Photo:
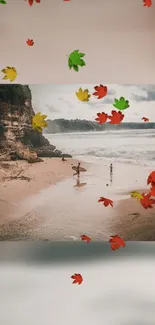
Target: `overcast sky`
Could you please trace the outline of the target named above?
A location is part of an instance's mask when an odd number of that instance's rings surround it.
[[[95,91],[93,87],[97,85],[89,84],[63,84],[59,85],[49,84],[45,84],[43,85],[30,85],[32,93],[32,101],[35,112],[40,112],[48,115],[48,118],[53,119],[61,118],[70,119],[75,119],[77,118],[82,119],[93,120],[96,118],[96,114],[103,111],[109,114],[114,107],[113,106],[114,98],[119,98],[122,96],[130,102],[130,107],[125,110],[125,115],[124,122],[130,122],[128,121],[138,122],[142,122],[142,116],[150,118],[150,122],[155,122],[155,85],[120,85],[114,84],[106,85],[108,88],[108,92],[107,96],[99,100],[94,96],[91,97],[89,102],[82,102],[78,100],[75,93],[80,87],[83,89],[88,89],[91,94]]]

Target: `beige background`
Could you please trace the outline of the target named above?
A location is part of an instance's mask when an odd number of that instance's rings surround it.
[[[62,0],[41,0],[40,4],[35,3],[31,8],[25,0],[6,0],[8,5],[0,5],[0,70],[8,65],[16,68],[19,75],[16,80],[17,83],[97,83],[155,83],[155,3],[149,8],[143,7],[143,0],[71,0],[69,3]],[[69,70],[67,62],[67,55],[76,49],[86,53],[85,60],[87,64],[85,68],[80,68],[80,72]],[[29,38],[33,38],[35,42],[34,47],[30,47],[24,42]],[[1,78],[4,74],[0,74]]]

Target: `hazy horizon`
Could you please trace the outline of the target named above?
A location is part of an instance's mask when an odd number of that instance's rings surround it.
[[[57,84],[29,85],[32,93],[32,100],[33,108],[35,112],[40,112],[47,115],[49,119],[53,120],[55,119],[64,118],[69,120],[74,119],[85,119],[91,121],[95,121],[96,113],[106,111],[109,115],[114,108],[112,104],[113,104],[115,98],[119,98],[122,96],[129,101],[130,107],[124,111],[125,118],[122,123],[125,122],[142,122],[142,116],[149,118],[150,122],[155,122],[155,85],[147,85],[125,84],[120,85],[116,84],[108,84],[102,83],[108,87],[108,92],[107,96],[99,100],[95,96],[91,96],[90,101],[88,102],[83,102],[79,101],[75,94],[81,86],[82,89],[88,89],[91,95],[94,91],[95,84],[60,84],[62,85]]]

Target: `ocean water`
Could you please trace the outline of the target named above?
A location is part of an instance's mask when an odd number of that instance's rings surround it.
[[[113,162],[122,162],[141,165],[146,166],[153,166],[155,163],[155,130],[149,129],[151,130],[123,130],[113,131],[91,132],[70,133],[50,134],[45,134],[46,138],[59,149],[66,153],[71,154],[75,158],[90,162],[103,160],[107,160]]]

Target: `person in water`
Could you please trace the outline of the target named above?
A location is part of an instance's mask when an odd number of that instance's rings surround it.
[[[111,162],[110,167],[110,180],[112,184],[113,171],[113,166]]]

